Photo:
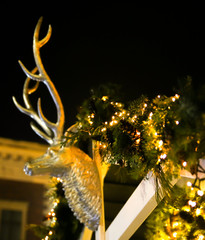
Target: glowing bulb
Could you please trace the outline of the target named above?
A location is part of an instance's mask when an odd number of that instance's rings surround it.
[[[199,216],[201,213],[201,209],[197,208],[196,211],[196,216]]]
[[[180,96],[177,94],[175,94],[175,98],[178,99],[179,99]]]
[[[183,167],[186,167],[187,166],[187,162],[185,160],[182,164]]]
[[[162,147],[163,143],[163,140],[159,140],[161,141],[158,141],[158,146],[159,148]]]
[[[47,236],[46,235],[45,240],[48,240],[50,238]]]
[[[159,157],[162,159],[166,159],[167,155],[165,154],[163,154]]]
[[[173,235],[174,238],[178,237],[177,236],[177,232],[174,232]]]
[[[179,125],[179,121],[175,121],[175,124],[178,125]]]
[[[196,202],[189,200],[188,203],[191,207],[195,207],[196,206]]]
[[[49,235],[52,235],[54,233],[51,231],[49,231]]]
[[[161,98],[161,96],[159,95],[156,97]]]
[[[175,228],[180,224],[178,222],[174,222],[173,224],[173,228]]]
[[[172,102],[175,102],[176,98],[175,100],[175,97],[172,97]]]
[[[94,113],[92,113],[90,117],[93,118],[95,117]]]
[[[104,101],[108,100],[108,96],[103,96],[102,99]]]
[[[101,129],[101,133],[102,132],[106,131],[106,127],[105,127]]]
[[[198,237],[198,240],[203,240],[205,238],[204,235],[200,234]]]
[[[204,192],[202,190],[198,190],[197,193],[199,196],[203,196]]]
[[[188,187],[191,187],[192,185],[192,183],[188,181],[187,184]]]

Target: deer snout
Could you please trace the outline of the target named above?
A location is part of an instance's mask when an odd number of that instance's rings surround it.
[[[26,163],[24,167],[24,171],[26,175],[32,176],[33,174],[32,168],[31,167],[29,163]]]

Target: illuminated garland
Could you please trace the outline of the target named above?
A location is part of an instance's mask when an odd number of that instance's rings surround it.
[[[47,192],[47,196],[49,199],[50,204],[50,208],[48,212],[43,221],[44,225],[39,225],[31,224],[29,227],[35,234],[38,237],[42,240],[65,240],[69,239],[74,240],[78,239],[82,230],[83,226],[74,216],[70,208],[68,206],[66,198],[65,200],[64,192],[62,189],[62,180],[59,178],[51,178],[51,184]]]
[[[104,92],[93,91],[91,98],[82,104],[81,112],[77,115],[78,121],[77,120],[78,131],[66,138],[64,143],[71,139],[71,144],[75,144],[82,149],[82,143],[87,141],[96,140],[100,142],[100,151],[103,161],[116,165],[117,164],[128,169],[138,179],[145,177],[148,171],[152,170],[162,186],[165,193],[169,196],[171,189],[170,182],[172,178],[179,176],[181,168],[185,168],[193,174],[197,174],[199,167],[199,159],[204,157],[205,153],[205,125],[204,121],[205,107],[205,103],[204,92],[194,92],[190,82],[190,78],[188,78],[184,89],[171,97],[162,96],[158,95],[155,99],[151,100],[144,96],[126,105],[110,96],[105,93],[111,90],[104,88]],[[117,93],[113,96],[120,96]]]
[[[126,168],[130,174],[138,180],[144,178],[149,171],[152,170],[162,186],[167,197],[150,217],[147,222],[148,226],[147,239],[184,239],[205,240],[205,231],[204,227],[205,219],[205,198],[204,193],[201,189],[201,184],[204,179],[198,179],[198,171],[205,173],[205,169],[200,166],[199,158],[204,158],[205,154],[205,87],[195,91],[190,84],[190,78],[188,78],[185,87],[172,97],[158,96],[151,100],[144,96],[128,104],[124,104],[115,97],[121,94],[115,92],[113,86],[100,88],[100,91],[93,91],[91,97],[83,103],[81,110],[77,117],[78,120],[76,124],[78,131],[68,135],[62,140],[62,144],[67,144],[68,140],[72,144],[76,145],[83,150],[86,150],[89,143],[93,140],[99,141],[100,145],[100,151],[103,161]],[[63,196],[59,197],[57,193],[60,182],[60,178],[55,181],[51,196],[53,204],[46,218],[47,225],[43,226],[32,226],[37,231],[42,240],[63,239],[59,228],[61,219],[57,217],[57,210],[62,200],[63,203]],[[197,174],[194,183],[187,182],[188,189],[186,190],[175,187],[172,189],[170,183],[171,179],[179,176],[181,168],[185,168],[193,174]],[[79,232],[80,226],[75,229]],[[76,227],[80,223],[76,223]]]
[[[196,240],[205,240],[205,197],[203,191],[195,189],[191,185],[188,181],[189,188],[185,189],[174,187],[174,193],[172,197],[172,203],[169,201],[163,201],[153,213],[149,217],[146,222],[147,229],[146,234],[146,238],[148,239],[163,240],[161,239],[167,240],[171,239],[178,240],[185,240],[189,239]]]

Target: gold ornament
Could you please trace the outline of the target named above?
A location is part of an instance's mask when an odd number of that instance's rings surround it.
[[[42,23],[42,18],[40,18],[35,28],[33,40],[33,51],[36,67],[31,72],[27,70],[23,64],[19,61],[20,65],[27,76],[23,90],[23,96],[25,107],[22,107],[13,96],[14,103],[19,110],[25,114],[29,115],[41,128],[37,127],[32,121],[31,126],[34,131],[51,145],[45,154],[37,159],[27,162],[24,168],[25,173],[29,175],[40,175],[49,174],[52,176],[61,178],[66,198],[70,207],[73,211],[75,216],[91,230],[96,230],[98,227],[101,215],[102,209],[101,203],[102,199],[101,192],[101,184],[98,170],[96,162],[85,153],[76,147],[67,145],[63,148],[60,144],[63,136],[64,118],[64,111],[62,103],[58,93],[54,85],[45,70],[40,57],[40,48],[47,43],[51,35],[51,27],[50,25],[47,34],[41,41],[39,38],[40,27]],[[40,98],[39,98],[36,112],[29,100],[29,94],[31,94],[37,90],[40,82],[44,83],[48,89],[56,106],[57,112],[57,122],[55,123],[49,121],[44,115],[42,111]],[[37,81],[36,85],[32,88],[29,88],[30,79]],[[75,125],[66,131],[76,131]]]

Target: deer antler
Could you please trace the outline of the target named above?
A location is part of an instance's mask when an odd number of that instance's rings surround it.
[[[39,33],[43,18],[41,17],[38,22],[35,29],[34,33],[33,42],[33,51],[36,67],[31,71],[27,70],[21,61],[19,61],[20,66],[27,76],[24,86],[23,91],[23,97],[26,108],[22,107],[16,100],[14,96],[13,99],[14,103],[19,110],[25,114],[26,114],[33,118],[41,127],[45,131],[43,132],[37,127],[32,123],[31,124],[32,129],[40,136],[47,141],[51,145],[57,144],[60,140],[63,133],[64,121],[65,119],[63,106],[61,100],[57,91],[54,85],[46,72],[41,60],[40,53],[40,48],[48,42],[51,36],[51,26],[49,25],[48,31],[46,36],[41,40],[39,40]],[[41,100],[39,97],[37,107],[38,113],[34,110],[29,100],[28,95],[35,91],[38,87],[38,82],[43,82],[47,87],[51,95],[56,106],[57,112],[57,122],[55,123],[49,121],[44,115],[42,111],[41,104]],[[37,84],[31,89],[28,88],[30,79],[37,81]],[[36,73],[38,69],[39,74]]]

